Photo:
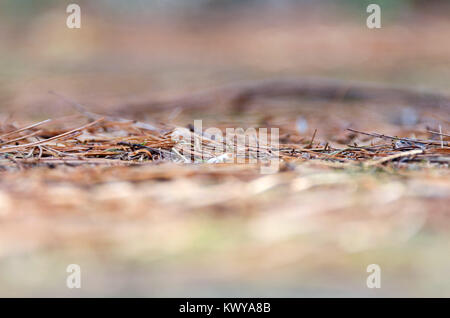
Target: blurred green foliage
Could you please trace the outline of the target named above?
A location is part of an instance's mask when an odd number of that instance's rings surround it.
[[[207,13],[209,12],[243,8],[248,7],[261,7],[268,6],[272,9],[281,8],[289,10],[290,6],[297,8],[302,5],[323,7],[327,10],[335,10],[337,4],[342,8],[342,12],[346,11],[358,18],[365,16],[367,6],[372,3],[379,4],[382,8],[383,15],[394,16],[406,10],[418,10],[434,4],[450,4],[449,0],[187,0],[183,1],[179,0],[98,0],[94,1],[84,0],[1,0],[0,5],[0,19],[12,25],[25,25],[34,18],[52,9],[65,11],[68,4],[73,3],[79,4],[84,10],[88,9],[95,14],[113,14],[125,16],[136,16],[163,13],[188,14],[195,12]],[[330,4],[334,6],[331,9]]]
[[[82,0],[61,1],[55,0],[41,0],[37,1],[29,0],[2,0],[0,3],[0,9],[3,14],[7,14],[30,15],[38,13],[51,7],[59,6],[64,7],[71,3],[76,3],[80,5],[89,3],[89,6],[102,7],[121,10],[127,8],[141,10],[143,7],[156,8],[174,9],[182,7],[213,8],[232,6],[265,5],[287,5],[301,4],[316,5],[337,4],[342,3],[342,5],[356,8],[367,7],[368,4],[375,3],[381,5],[384,9],[393,10],[400,8],[408,7],[412,4],[421,4],[446,2],[447,1],[427,0],[429,1],[419,0],[313,0],[216,0],[187,0],[185,1],[173,0],[96,0],[95,2]]]

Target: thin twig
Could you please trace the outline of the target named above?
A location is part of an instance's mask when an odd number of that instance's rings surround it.
[[[427,130],[427,132],[438,135],[443,136],[450,137],[450,136],[449,134],[441,133],[443,132],[438,132],[430,130]]]
[[[49,91],[49,93],[58,97],[62,99],[69,104],[76,110],[88,118],[92,120],[96,120],[100,118],[104,118],[112,122],[116,121],[122,123],[128,123],[133,125],[138,128],[154,131],[160,132],[160,130],[153,125],[147,123],[131,120],[98,114],[88,111],[84,106],[77,102],[69,99],[62,95],[53,91]]]
[[[85,129],[95,125],[99,123],[99,122],[103,120],[103,118],[99,119],[83,126],[64,133],[47,139],[27,144],[20,145],[1,148],[0,153],[4,153],[13,150],[23,149],[26,148],[39,145],[43,145],[51,141],[59,139],[67,136],[74,133]]]
[[[369,133],[349,128],[346,129],[348,130],[357,133],[366,135],[382,139],[399,140],[405,141],[411,143],[423,144],[424,145],[429,144],[436,145],[440,145],[441,143],[434,140],[419,140],[408,138],[403,138],[391,136],[383,134],[373,133]],[[447,141],[444,145],[448,145]]]
[[[49,119],[46,119],[46,120],[30,125],[16,130],[11,132],[5,133],[7,134],[0,135],[0,139],[11,135],[14,134],[39,126],[47,123],[53,120]]]
[[[395,154],[376,160],[370,161],[365,163],[366,166],[372,166],[377,165],[393,160],[400,158],[418,155],[419,154],[423,154],[424,152],[424,150],[423,150],[416,149],[412,150]]]
[[[1,146],[12,143],[25,139],[32,137],[41,133],[42,133],[42,130],[38,130],[30,134],[23,136],[10,140],[0,143],[0,147]]]

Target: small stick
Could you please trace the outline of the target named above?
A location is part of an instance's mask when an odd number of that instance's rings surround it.
[[[101,118],[97,120],[78,128],[72,130],[62,134],[43,140],[27,144],[21,145],[2,148],[0,149],[0,153],[3,153],[8,152],[12,150],[16,150],[39,145],[43,145],[51,141],[59,139],[65,137],[74,133],[95,125],[104,119],[105,118]]]
[[[310,143],[308,147],[311,148],[312,148],[313,143],[317,132],[317,129],[315,129]]]
[[[30,125],[16,130],[2,135],[0,135],[0,139],[16,133],[17,133],[33,128],[42,125],[51,121],[53,120],[51,119],[46,119],[46,120]]]
[[[64,96],[58,93],[53,91],[49,91],[49,93],[56,96],[60,98],[64,101],[69,104],[76,110],[80,113],[92,120],[95,120],[101,118],[101,116],[97,114],[87,111],[84,106],[74,101],[70,100]]]
[[[431,130],[427,130],[427,132],[432,133],[438,135],[449,137],[450,137],[450,135],[440,132],[433,131]],[[438,126],[440,127],[440,131],[442,130],[441,127],[442,126]]]
[[[23,136],[10,140],[0,143],[0,147],[1,146],[25,139],[32,137],[43,132],[42,131],[41,129],[30,134]]]
[[[400,158],[405,157],[411,156],[424,153],[424,150],[415,149],[413,150],[408,151],[400,153],[399,153],[392,155],[376,160],[365,163],[366,166],[372,166],[380,164],[386,162],[396,159]]]
[[[366,135],[378,138],[385,139],[396,140],[400,140],[405,141],[410,143],[425,144],[440,145],[440,142],[437,142],[433,140],[415,140],[408,138],[403,138],[395,137],[387,135],[375,133],[370,133],[364,132],[349,128],[346,129],[348,130],[357,133]],[[448,144],[449,143],[445,142],[447,146]]]
[[[83,115],[92,120],[96,120],[100,118],[106,119],[112,122],[116,121],[122,123],[126,123],[131,124],[138,128],[154,131],[160,132],[160,130],[151,124],[142,122],[109,116],[100,115],[89,111],[82,105],[65,97],[62,95],[53,91],[49,91],[49,93],[56,96],[60,98],[64,101],[72,106],[76,110]]]

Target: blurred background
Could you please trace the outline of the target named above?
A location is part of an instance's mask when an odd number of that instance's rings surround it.
[[[411,170],[408,174],[345,172],[326,167],[304,164],[294,173],[263,179],[254,171],[201,172],[191,167],[148,167],[137,172],[143,182],[130,183],[122,170],[103,170],[102,178],[91,168],[20,171],[13,174],[1,173],[0,196],[0,296],[450,296],[448,243],[450,236],[448,171]],[[321,77],[407,87],[450,94],[450,1],[426,0],[153,0],[119,0],[73,1],[81,6],[81,29],[66,28],[66,7],[71,1],[41,0],[0,0],[0,120],[36,120],[73,114],[73,108],[49,93],[51,89],[87,106],[91,110],[109,115],[128,103],[180,96],[216,86],[250,80],[295,77]],[[448,124],[448,112],[428,114],[423,109],[407,108],[406,128],[397,124],[407,105],[387,104],[355,104],[349,109],[339,104],[288,102],[268,105],[271,110],[236,113],[212,108],[197,112],[184,112],[175,119],[180,126],[202,117],[210,123],[268,122],[295,130],[297,118],[306,118],[309,124],[304,132],[308,137],[319,127],[317,139],[333,141],[351,123],[359,123],[361,129],[408,135],[415,129]],[[65,288],[66,264],[81,264],[83,279],[81,291]],[[380,263],[383,273],[382,290],[366,289],[366,265]],[[382,9],[382,29],[366,28],[367,4],[378,3]],[[150,109],[138,119],[165,122],[174,114]],[[269,192],[259,192],[260,181]],[[122,114],[127,118],[137,118],[134,114]],[[224,189],[235,189],[231,195]]]
[[[450,45],[447,40],[450,29],[447,1],[424,1],[416,0],[376,1],[382,6],[382,29],[371,30],[366,27],[366,6],[372,1],[332,0],[309,1],[293,0],[269,1],[196,0],[184,1],[166,0],[156,1],[134,0],[125,2],[112,0],[78,1],[82,11],[82,29],[67,29],[66,24],[68,1],[51,1],[3,0],[0,5],[0,64],[2,107],[9,106],[16,110],[22,107],[32,108],[41,113],[49,104],[47,91],[51,89],[77,98],[78,102],[88,102],[93,105],[111,106],[129,100],[178,94],[241,80],[293,76],[318,76],[406,85],[417,88],[448,92]]]

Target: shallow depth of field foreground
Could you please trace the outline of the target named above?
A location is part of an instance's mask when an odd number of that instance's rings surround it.
[[[52,297],[93,296],[190,297],[239,296],[255,297],[344,296],[450,296],[450,124],[450,8],[445,1],[379,1],[382,6],[382,29],[368,29],[366,22],[366,1],[185,1],[88,1],[77,1],[81,9],[81,29],[68,29],[65,1],[4,1],[0,5],[0,297],[35,296]],[[241,132],[266,128],[269,135],[265,146],[261,136],[251,145],[247,137],[243,153],[236,155],[236,140],[219,140],[206,131],[213,126],[225,136],[226,128],[242,128]],[[381,268],[381,288],[367,288],[368,266],[375,263]],[[77,264],[81,269],[81,288],[67,288],[68,265]],[[277,171],[261,173],[272,160],[277,160]],[[188,132],[192,139],[178,138],[181,131]],[[195,120],[201,120],[202,130],[193,127]],[[278,129],[277,144],[270,131]],[[220,155],[214,151],[220,145],[225,150]]]

